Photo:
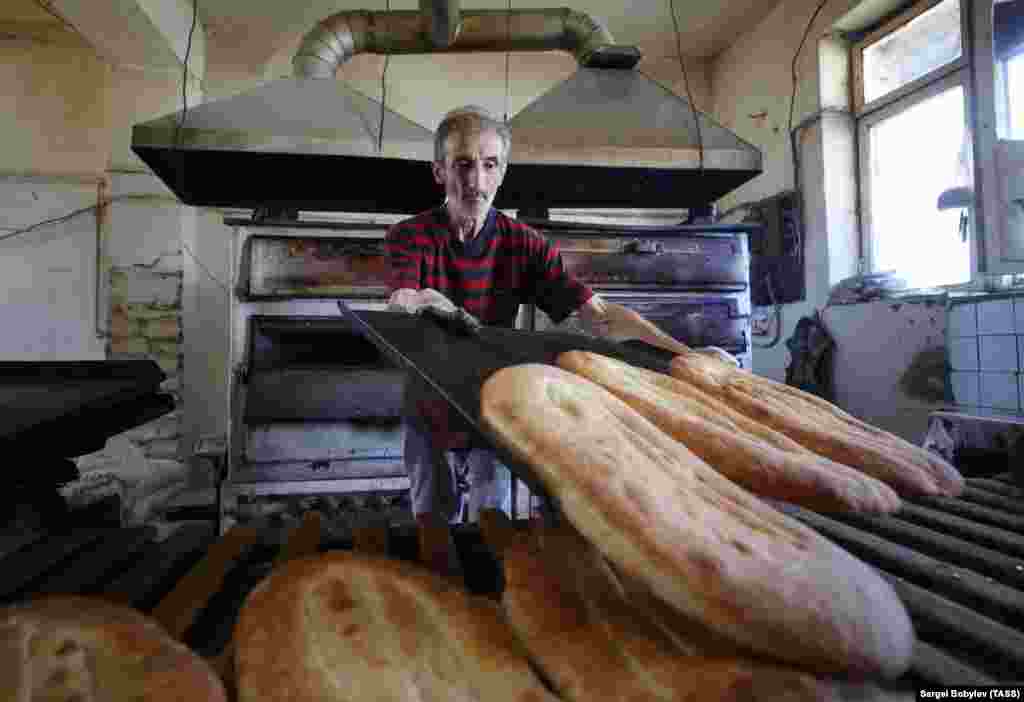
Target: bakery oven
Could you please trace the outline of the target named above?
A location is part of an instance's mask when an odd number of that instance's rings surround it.
[[[235,292],[231,304],[229,419],[224,480],[220,488],[221,527],[225,531],[236,521],[265,515],[269,504],[285,496],[340,495],[372,495],[398,499],[409,487],[402,460],[404,438],[400,412],[404,374],[339,316],[335,300],[341,299],[357,310],[383,310],[387,302],[386,263],[383,247],[384,225],[325,224],[308,228],[296,222],[286,227],[228,220],[233,226]]]
[[[751,367],[749,265],[748,235],[754,228],[750,226],[721,226],[717,225],[660,227],[649,226],[625,227],[530,221],[559,243],[567,269],[598,292],[607,300],[634,310],[657,325],[668,334],[691,347],[717,346],[735,355],[745,369]],[[533,328],[540,330],[555,328],[583,332],[575,315],[556,326],[542,311],[532,311]]]
[[[408,485],[402,458],[404,435],[399,413],[404,374],[338,315],[336,299],[359,311],[385,308],[387,265],[383,244],[387,225],[292,222],[286,225],[228,219],[233,231],[236,288],[231,305],[230,398],[226,477],[220,489],[222,528],[263,513],[268,500],[300,495],[375,495],[399,502]],[[634,227],[575,224],[545,220],[527,220],[560,245],[567,268],[611,301],[634,309],[686,345],[723,347],[750,368],[747,227]],[[554,326],[542,311],[524,305],[517,326],[540,331]],[[524,486],[515,483],[514,503],[527,511],[531,502]],[[571,316],[560,328],[580,331],[577,320]]]

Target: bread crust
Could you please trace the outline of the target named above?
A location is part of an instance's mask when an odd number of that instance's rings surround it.
[[[821,511],[846,511],[889,513],[896,511],[902,502],[889,486],[857,470],[817,455],[801,447],[796,450],[785,450],[766,442],[763,437],[767,433],[778,434],[767,427],[756,433],[748,429],[749,418],[735,419],[737,413],[720,401],[670,376],[638,368],[602,355],[580,351],[570,351],[560,355],[556,361],[559,367],[598,383],[624,401],[667,434],[684,444],[699,457],[727,477],[758,495],[787,501]]]
[[[734,367],[706,354],[694,352],[675,357],[670,364],[671,375],[696,386],[754,420],[782,433],[812,451],[833,460],[859,469],[891,486],[901,495],[933,495],[958,496],[964,489],[963,478],[957,470],[940,457],[879,428],[859,420],[822,399],[792,387]]]
[[[378,556],[337,551],[292,561],[278,568],[247,597],[235,628],[239,702],[277,702],[421,700],[551,702],[555,700],[530,669],[525,655],[503,620],[495,602],[471,596],[419,566]]]
[[[842,684],[783,666],[751,660],[740,652],[722,650],[715,640],[698,635],[696,627],[688,627],[681,645],[643,611],[635,607],[598,551],[568,525],[541,528],[539,543],[523,540],[508,546],[505,553],[506,589],[502,600],[509,620],[535,662],[554,682],[564,699],[573,701],[632,702],[640,700],[659,702],[693,699],[711,699],[723,702],[818,702],[841,699]],[[861,700],[878,699],[882,693],[872,685],[859,684],[854,686]]]
[[[0,608],[0,700],[61,700],[85,702],[116,700],[145,700],[149,702],[227,702],[224,688],[209,665],[185,646],[171,638],[157,622],[133,609],[94,598],[75,596],[51,596]]]
[[[660,599],[746,649],[825,673],[846,672],[898,677],[909,665],[914,636],[907,613],[892,588],[869,567],[807,528],[773,509],[722,476],[619,399],[595,383],[553,366],[527,364],[499,370],[486,381],[481,392],[481,418],[495,440],[532,467],[571,523],[618,568],[646,583]]]

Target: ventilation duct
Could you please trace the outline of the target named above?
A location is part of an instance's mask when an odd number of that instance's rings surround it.
[[[295,78],[275,80],[251,91],[138,124],[133,129],[132,148],[184,203],[197,206],[410,213],[429,208],[438,202],[428,166],[433,154],[433,133],[333,78],[338,67],[357,53],[404,54],[446,52],[565,50],[581,65],[574,75],[535,100],[512,119],[513,148],[510,168],[495,204],[499,208],[574,207],[684,208],[709,204],[761,172],[761,152],[701,114],[698,131],[690,104],[634,69],[641,56],[635,47],[617,46],[608,31],[589,16],[568,9],[463,11],[452,1],[421,0],[420,11],[342,12],[323,20],[305,36],[293,60]]]

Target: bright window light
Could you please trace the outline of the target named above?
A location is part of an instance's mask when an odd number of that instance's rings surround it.
[[[1024,139],[1024,51],[1010,59],[1006,64],[1008,108],[1008,116],[1011,139]]]
[[[965,167],[965,133],[964,90],[958,85],[873,124],[869,131],[871,180],[870,211],[874,271],[897,271],[913,288],[963,283],[971,279],[969,243],[962,241],[959,231],[961,210],[937,210],[938,197],[941,193],[961,181]]]

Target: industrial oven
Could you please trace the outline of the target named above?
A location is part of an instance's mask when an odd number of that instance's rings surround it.
[[[218,493],[223,527],[262,513],[260,504],[288,495],[378,495],[388,502],[400,502],[408,487],[402,456],[404,437],[400,414],[404,373],[338,314],[337,300],[356,310],[383,311],[387,297],[386,224],[266,223],[232,219],[234,292],[230,306],[229,413],[225,474]],[[567,269],[611,301],[635,309],[674,337],[691,346],[718,346],[734,354],[745,368],[751,366],[748,226],[622,226],[575,224],[546,220],[526,220],[560,245]],[[554,327],[543,312],[525,304],[516,323],[519,329],[542,330]],[[528,512],[529,490],[513,481],[513,502]],[[558,329],[583,333],[573,316]]]

